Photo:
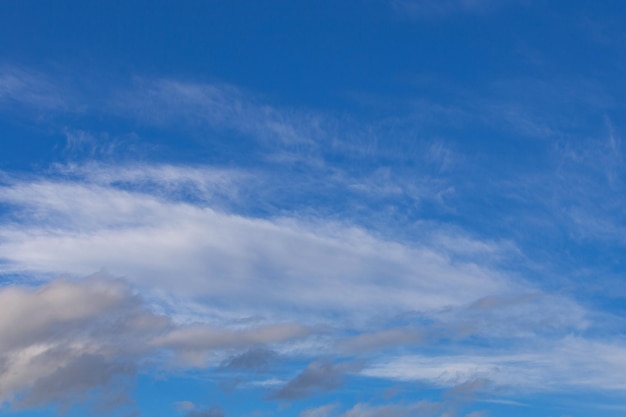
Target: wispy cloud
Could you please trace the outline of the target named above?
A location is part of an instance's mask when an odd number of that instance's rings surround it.
[[[208,127],[224,130],[229,130],[252,136],[258,140],[264,140],[292,145],[306,145],[316,141],[318,137],[328,135],[321,123],[325,122],[313,114],[280,109],[267,104],[252,95],[230,85],[184,82],[176,80],[163,79],[151,80],[138,80],[134,89],[119,92],[110,99],[109,110],[125,116],[130,116],[151,124],[160,126],[175,125],[199,128]]]
[[[20,105],[38,110],[46,110],[65,111],[69,110],[69,97],[55,80],[50,79],[47,75],[27,69],[11,66],[0,66],[0,105],[7,106],[16,105]]]
[[[403,242],[386,239],[345,222],[330,222],[296,215],[263,218],[230,213],[228,208],[242,202],[233,197],[219,209],[213,209],[214,195],[223,195],[222,188],[237,188],[241,181],[246,182],[246,173],[172,166],[112,167],[98,165],[58,169],[51,178],[7,179],[1,190],[2,202],[12,209],[0,225],[2,270],[3,274],[26,274],[45,281],[61,273],[76,279],[102,269],[115,276],[123,276],[144,295],[145,303],[163,316],[145,310],[145,316],[162,324],[143,332],[134,331],[142,350],[131,354],[117,352],[115,357],[127,357],[132,367],[161,349],[174,353],[171,366],[225,368],[248,372],[266,366],[270,351],[313,360],[323,352],[332,362],[314,362],[275,394],[276,398],[296,398],[336,387],[343,369],[332,358],[386,354],[362,371],[350,368],[351,373],[394,380],[422,380],[438,386],[453,386],[483,378],[504,387],[560,389],[571,385],[560,383],[565,377],[579,381],[572,386],[622,390],[615,371],[621,369],[621,345],[613,340],[585,339],[585,331],[594,324],[593,315],[573,299],[541,289],[521,275],[501,268],[502,258],[521,256],[512,243],[475,239],[458,228],[424,228],[421,238]],[[533,353],[501,354],[504,345],[511,349],[521,343],[534,347]],[[425,356],[393,356],[426,346],[435,351]],[[604,363],[588,359],[600,354],[614,358]],[[458,348],[465,352],[476,343],[475,354],[456,354]],[[448,340],[447,351],[439,352],[440,340]],[[548,353],[538,353],[535,346],[549,346]],[[85,314],[104,318],[106,310]],[[28,389],[27,381],[11,390]],[[270,278],[273,291],[266,291]]]
[[[517,394],[521,392],[536,392],[538,386],[545,392],[567,392],[573,390],[606,390],[623,391],[626,387],[621,378],[626,363],[623,358],[626,347],[620,339],[610,342],[591,341],[576,337],[566,337],[550,342],[543,342],[535,347],[516,351],[510,348],[500,353],[493,352],[488,356],[460,354],[456,356],[406,356],[373,365],[363,371],[366,375],[409,381],[425,381],[442,386],[454,386],[467,383],[478,379],[488,381],[495,386]]]
[[[568,82],[555,85],[530,80],[493,85],[493,97],[439,107],[423,100],[405,117],[373,120],[363,126],[318,112],[296,111],[271,104],[232,86],[147,78],[104,99],[106,116],[178,132],[215,132],[230,137],[246,137],[264,150],[250,162],[229,167],[119,162],[54,165],[47,172],[21,176],[3,175],[0,196],[4,211],[0,224],[0,271],[5,277],[26,276],[30,282],[50,282],[41,288],[76,288],[87,299],[107,300],[109,280],[94,290],[84,281],[55,281],[59,274],[75,280],[101,270],[130,282],[112,302],[117,313],[157,324],[132,330],[135,341],[121,350],[100,337],[100,322],[114,313],[94,301],[78,320],[94,333],[61,340],[57,329],[75,322],[54,301],[41,302],[54,312],[31,339],[13,336],[14,327],[0,328],[7,361],[24,379],[3,381],[11,406],[23,407],[62,402],[62,398],[87,398],[94,388],[118,387],[118,380],[130,381],[144,365],[221,370],[225,374],[267,371],[267,379],[245,385],[272,391],[273,398],[288,401],[336,389],[347,372],[353,377],[422,382],[459,392],[485,380],[488,393],[555,390],[624,390],[617,376],[624,371],[622,342],[607,333],[607,327],[589,305],[556,287],[569,279],[559,256],[541,264],[532,255],[552,248],[544,230],[554,227],[577,241],[623,239],[620,213],[623,164],[619,130],[604,116],[605,139],[592,143],[560,141],[572,126],[570,114],[532,110],[536,92],[546,90],[541,103],[547,109],[572,101],[577,106],[591,105],[600,114],[613,104],[598,85],[582,83],[587,95]],[[431,133],[447,123],[456,129],[475,125],[525,138],[557,138],[557,145],[546,142],[553,155],[534,173],[493,169],[489,159],[477,161],[442,138],[409,145],[402,139],[416,126]],[[108,135],[65,128],[69,151],[117,154]],[[2,100],[18,100],[34,108],[61,109],[26,93],[46,89],[35,82],[8,80]],[[410,415],[428,404],[362,405],[345,411],[345,415]],[[272,372],[273,357],[297,358],[310,364],[290,380]],[[28,299],[46,297],[8,284],[6,291],[38,311],[45,308]],[[55,362],[61,365],[40,376],[33,369]],[[357,358],[370,365],[346,369],[343,362]],[[511,96],[529,89],[528,97],[513,102]],[[66,390],[51,385],[53,380],[67,380]],[[541,281],[550,272],[563,281]],[[448,412],[439,406],[432,406],[433,415]],[[316,411],[330,415],[340,411],[328,408]]]

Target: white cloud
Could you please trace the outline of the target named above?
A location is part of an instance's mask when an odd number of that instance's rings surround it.
[[[2,188],[2,200],[19,208],[17,223],[4,223],[0,229],[2,269],[5,273],[29,273],[41,276],[64,273],[79,277],[104,269],[117,276],[122,276],[145,288],[160,289],[177,296],[216,301],[225,309],[274,312],[292,308],[308,311],[386,311],[413,310],[430,311],[471,302],[486,295],[508,293],[519,287],[496,270],[470,261],[451,258],[449,253],[419,243],[411,246],[377,238],[366,231],[349,225],[304,221],[293,218],[257,219],[216,211],[205,205],[173,200],[162,194],[163,187],[151,194],[103,184],[50,180],[12,183]],[[184,176],[184,170],[180,173],[154,175],[150,181],[158,182],[164,176],[171,177]],[[132,179],[132,173],[125,175],[123,168],[118,176]]]
[[[580,337],[569,336],[551,341],[534,341],[528,346],[503,350],[493,349],[487,354],[469,354],[472,348],[466,347],[464,354],[445,356],[436,355],[430,356],[406,355],[384,360],[364,370],[363,375],[405,381],[423,381],[443,387],[449,387],[479,379],[488,381],[498,388],[505,388],[515,393],[526,392],[549,391],[593,390],[624,391],[626,387],[622,377],[626,369],[626,345],[621,341],[604,342],[587,340]]]
[[[388,347],[412,347],[448,339],[451,353],[432,352],[432,356],[381,357],[361,375],[403,380],[423,380],[443,387],[482,377],[498,385],[558,387],[560,377],[587,375],[578,385],[622,389],[612,370],[624,370],[619,345],[568,342],[567,351],[554,349],[549,356],[536,353],[501,355],[497,343],[512,345],[522,340],[535,347],[552,338],[582,332],[588,327],[587,310],[563,296],[546,294],[517,275],[499,269],[501,259],[518,254],[512,242],[477,240],[456,229],[426,227],[424,234],[409,242],[392,241],[350,224],[300,217],[294,212],[288,217],[255,217],[232,214],[226,205],[216,210],[214,202],[224,198],[234,204],[238,186],[248,178],[245,173],[169,166],[119,167],[97,165],[65,168],[47,179],[7,180],[0,190],[0,201],[10,209],[0,225],[0,271],[5,274],[23,274],[45,280],[63,273],[76,279],[102,269],[128,280],[150,303],[151,309],[169,316],[160,316],[146,310],[145,317],[162,324],[137,333],[143,352],[113,352],[111,357],[129,358],[130,365],[158,351],[174,352],[169,365],[211,367],[220,365],[228,355],[266,344],[283,344],[275,352],[310,358],[322,353],[379,354]],[[86,302],[65,313],[66,302],[54,306],[57,316],[35,313],[32,323],[34,335],[56,327],[40,320],[72,321],[71,313],[89,317],[106,317],[109,298],[103,297],[96,303]],[[26,364],[15,374],[28,379],[34,359],[52,348],[12,335],[13,325],[4,330],[0,319],[1,342],[15,344]],[[453,355],[465,335],[488,338],[492,343],[472,354]],[[85,364],[97,364],[107,343],[91,343]],[[16,303],[16,316],[41,311],[26,303]],[[601,349],[605,363],[584,358]],[[326,331],[326,339],[310,340],[310,334]],[[573,362],[551,362],[558,365],[545,365],[560,355]],[[26,389],[29,383],[12,383],[13,390]],[[86,339],[71,345],[73,349],[83,349]],[[72,357],[83,358],[82,350],[70,350]],[[347,339],[344,330],[360,333]],[[419,321],[407,325],[412,313]],[[332,323],[335,328],[312,326]]]

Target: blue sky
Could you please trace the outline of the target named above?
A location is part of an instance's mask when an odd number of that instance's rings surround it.
[[[623,139],[625,124],[626,10],[621,2],[504,0],[188,1],[25,1],[1,2],[0,7],[0,416],[299,417],[488,417],[507,416],[578,417],[622,416],[625,410],[626,339],[625,334],[626,174]]]

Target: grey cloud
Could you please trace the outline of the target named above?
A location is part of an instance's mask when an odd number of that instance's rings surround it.
[[[541,297],[541,293],[535,293],[533,294],[526,294],[511,296],[489,296],[481,298],[472,303],[469,307],[470,310],[489,310],[509,307],[533,301]]]
[[[483,393],[494,388],[492,381],[486,378],[477,378],[468,380],[454,386],[450,389],[442,393],[442,398],[446,399],[451,403],[464,403],[471,402],[478,394]]]
[[[21,347],[62,341],[68,343],[75,339],[94,337],[102,338],[111,337],[114,342],[123,336],[127,342],[134,340],[133,334],[138,331],[143,335],[150,332],[163,330],[167,325],[169,319],[150,313],[142,304],[142,300],[131,294],[123,282],[95,277],[79,282],[74,282],[59,280],[35,289],[20,287],[6,287],[0,290],[0,303],[3,313],[0,319],[0,351],[8,352]]]
[[[209,408],[204,410],[193,410],[188,413],[183,416],[185,417],[225,417],[225,415],[220,408],[216,406],[213,406]]]
[[[225,369],[240,370],[264,370],[277,360],[278,354],[275,352],[266,348],[260,347],[251,349],[232,357],[222,363],[221,367]]]
[[[217,328],[205,325],[194,325],[175,329],[153,341],[154,346],[172,349],[177,352],[185,365],[201,366],[205,364],[208,353],[215,349],[242,348],[262,344],[283,342],[305,337],[311,334],[313,330],[308,327],[294,323],[279,323],[263,326],[234,330]]]
[[[311,334],[312,330],[305,326],[294,323],[281,323],[237,330],[224,330],[205,325],[195,325],[177,329],[155,340],[155,345],[171,347],[183,350],[198,350],[234,347],[245,347],[256,344],[283,341],[303,337]]]
[[[196,362],[206,365],[206,356],[218,349],[245,349],[263,343],[279,342],[307,335],[309,330],[295,324],[280,324],[242,330],[233,330],[203,325],[188,326],[176,324],[168,317],[154,313],[142,298],[136,296],[124,282],[99,275],[79,281],[54,280],[35,289],[12,285],[0,289],[0,371],[0,403],[8,403],[12,408],[25,409],[54,404],[65,410],[78,403],[86,402],[108,415],[111,409],[133,405],[127,394],[138,369],[146,363],[156,366],[169,366],[172,360],[184,365],[189,365],[188,355],[193,354]],[[245,363],[245,357],[233,361],[235,365]]]
[[[130,400],[120,388],[132,381],[139,359],[150,353],[141,342],[167,330],[169,323],[166,319],[151,312],[129,290],[122,282],[96,277],[79,282],[57,280],[35,289],[11,286],[0,289],[0,304],[3,310],[0,320],[0,361],[3,365],[3,371],[0,375],[0,401],[5,401],[15,408],[29,408],[54,403],[64,408],[89,399],[93,389],[100,389],[96,405],[101,409],[131,404]]]
[[[387,348],[412,344],[423,339],[422,333],[413,328],[395,328],[372,333],[366,333],[340,341],[337,346],[342,351],[348,353],[364,353],[374,351],[379,351]]]
[[[20,409],[39,407],[51,403],[59,402],[62,408],[70,408],[73,404],[84,400],[85,394],[96,387],[101,387],[97,397],[104,398],[104,400],[99,401],[98,408],[105,409],[117,408],[125,405],[132,405],[132,401],[128,395],[128,378],[132,379],[136,371],[135,364],[105,357],[101,355],[82,354],[69,358],[63,357],[64,365],[55,369],[54,361],[56,356],[67,356],[68,352],[48,352],[43,356],[50,356],[50,358],[39,358],[40,366],[54,368],[53,372],[35,381],[31,387],[14,404],[15,408]],[[111,384],[120,381],[126,384]]]
[[[356,372],[362,368],[361,364],[351,363],[333,364],[329,362],[321,361],[317,361],[310,364],[299,374],[270,396],[271,399],[287,400],[303,398],[319,392],[330,391],[341,386],[344,375],[351,372]]]

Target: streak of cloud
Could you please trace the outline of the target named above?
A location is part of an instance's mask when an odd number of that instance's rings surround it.
[[[317,393],[327,391],[334,390],[340,387],[345,374],[358,372],[362,365],[355,363],[345,363],[335,364],[324,361],[316,361],[311,363],[301,372],[279,389],[270,395],[270,399],[287,400],[304,398]]]

